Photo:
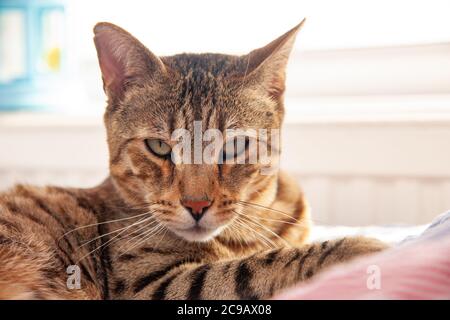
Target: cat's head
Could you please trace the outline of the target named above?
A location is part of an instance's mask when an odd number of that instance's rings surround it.
[[[119,27],[108,23],[98,23],[94,29],[96,46],[108,104],[104,118],[106,127],[110,154],[110,171],[113,182],[123,199],[132,206],[145,207],[154,213],[156,219],[174,233],[190,241],[205,241],[217,235],[241,214],[241,201],[250,202],[266,205],[273,201],[276,191],[277,173],[268,174],[263,171],[277,163],[279,151],[276,134],[282,123],[284,110],[283,97],[285,86],[285,68],[297,33],[301,24],[265,46],[242,56],[215,54],[183,54],[166,57],[158,57],[151,52],[134,37]],[[269,162],[260,161],[261,157],[249,162],[250,157],[263,149],[261,143],[265,143],[270,155]],[[191,154],[183,150],[184,161],[176,161],[175,151],[180,145],[182,139],[185,146],[193,146]],[[192,136],[190,141],[180,135],[174,138],[174,131]],[[222,140],[206,132],[220,133]],[[219,161],[205,160],[204,155]],[[234,139],[230,129],[240,138]],[[208,148],[213,140],[214,148]],[[244,134],[238,130],[247,130]]]

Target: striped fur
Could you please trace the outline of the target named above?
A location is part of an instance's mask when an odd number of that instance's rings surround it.
[[[224,131],[229,128],[281,128],[283,116],[284,71],[293,42],[300,25],[266,46],[240,57],[216,54],[187,54],[158,58],[127,32],[111,24],[101,23],[95,27],[95,40],[108,101],[105,118],[110,158],[110,176],[100,185],[91,189],[74,189],[51,187],[18,186],[0,195],[0,298],[51,299],[262,299],[271,297],[278,290],[308,279],[327,266],[359,255],[381,250],[385,246],[374,239],[350,238],[316,244],[306,244],[310,223],[307,203],[295,182],[287,174],[260,175],[263,164],[179,165],[150,153],[143,141],[151,137],[169,142],[170,133],[180,127],[192,132],[194,120],[202,122],[203,130],[213,128]],[[211,201],[212,205],[195,229],[193,220],[179,202],[183,199],[198,199]],[[71,290],[66,287],[66,267],[77,264],[81,270],[81,290]]]

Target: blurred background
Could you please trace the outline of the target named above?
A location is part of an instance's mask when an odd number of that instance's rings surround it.
[[[75,0],[0,0],[0,191],[18,182],[87,187],[99,183],[107,174],[108,157],[102,120],[105,101],[92,35],[95,22],[108,21],[127,29],[159,56],[183,52],[215,52],[242,54],[268,43],[307,17],[307,21],[299,36],[289,64],[286,100],[286,118],[282,167],[299,180],[312,206],[314,220],[321,224],[363,225],[403,223],[416,224],[428,222],[436,215],[450,208],[450,18],[450,3],[444,0],[374,1],[349,0],[337,1],[235,1],[164,0],[152,1]]]

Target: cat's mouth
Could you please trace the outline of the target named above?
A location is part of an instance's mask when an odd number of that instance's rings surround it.
[[[173,229],[175,233],[186,240],[190,241],[203,242],[210,240],[216,236],[222,231],[223,227],[215,228],[208,228],[201,226],[197,224],[195,226],[183,229],[177,229],[179,228]]]

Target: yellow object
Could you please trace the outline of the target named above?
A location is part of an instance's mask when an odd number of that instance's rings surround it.
[[[47,65],[51,71],[59,71],[61,63],[61,49],[57,47],[56,47],[49,49],[46,55],[46,61]]]

